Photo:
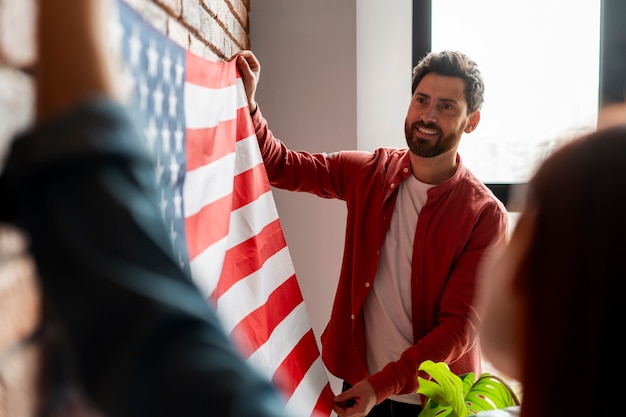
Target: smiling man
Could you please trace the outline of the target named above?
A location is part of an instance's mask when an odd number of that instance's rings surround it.
[[[236,58],[244,83],[256,134],[270,182],[274,187],[343,200],[347,207],[347,224],[343,261],[331,316],[322,336],[322,358],[330,372],[344,381],[344,392],[335,397],[334,410],[341,417],[378,416],[417,416],[421,409],[421,397],[416,394],[418,367],[423,361],[446,362],[454,373],[482,372],[477,337],[478,310],[474,304],[477,281],[477,267],[484,252],[491,244],[506,237],[507,214],[503,205],[463,164],[457,150],[462,135],[473,131],[479,123],[484,91],[484,83],[476,64],[465,55],[457,52],[430,53],[414,67],[413,93],[405,121],[406,148],[380,148],[372,152],[346,150],[329,154],[290,150],[272,134],[255,100],[261,66],[251,51],[241,51]]]

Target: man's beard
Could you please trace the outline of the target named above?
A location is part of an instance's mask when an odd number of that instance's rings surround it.
[[[407,122],[405,119],[405,137],[408,147],[415,155],[426,158],[430,158],[438,156],[447,152],[454,148],[458,142],[460,135],[458,132],[454,132],[444,135],[443,135],[440,127],[433,123],[426,124],[415,122],[409,127]],[[425,140],[418,137],[415,133],[418,126],[428,129],[435,130],[442,134],[437,140]]]

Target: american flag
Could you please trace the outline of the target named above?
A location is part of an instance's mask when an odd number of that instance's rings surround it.
[[[298,284],[250,118],[244,88],[234,62],[211,62],[186,51],[149,25],[128,5],[120,0],[118,14],[118,36],[127,74],[134,93],[132,106],[144,131],[148,147],[154,157],[155,177],[160,188],[160,208],[181,267],[189,272],[200,289],[214,307],[242,356],[271,379],[284,395],[287,409],[294,416],[330,416],[332,393]]]

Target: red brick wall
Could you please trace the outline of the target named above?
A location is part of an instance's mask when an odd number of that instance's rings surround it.
[[[48,349],[48,340],[37,332],[44,316],[42,302],[38,289],[35,269],[25,247],[24,237],[20,232],[0,223],[0,417],[34,417],[45,398],[45,368]],[[125,0],[158,30],[167,35],[183,47],[207,59],[214,60],[227,60],[236,52],[249,47],[248,13],[251,0]],[[12,135],[32,122],[34,81],[24,69],[32,66],[36,61],[36,54],[34,30],[37,0],[0,0],[0,159],[4,158]]]

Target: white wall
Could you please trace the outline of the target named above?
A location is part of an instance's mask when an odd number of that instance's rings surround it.
[[[404,146],[403,125],[411,88],[411,0],[394,0],[392,10],[387,2],[376,0],[252,0],[249,17],[251,48],[261,62],[261,76],[257,97],[261,109],[273,132],[291,148],[317,152],[330,152],[345,149],[372,149],[380,145]],[[314,331],[318,339],[329,317],[342,258],[345,223],[345,204],[340,201],[323,199],[307,194],[275,190],[274,194],[284,232]],[[339,381],[331,376],[331,384],[336,393],[340,391]]]
[[[404,121],[411,96],[412,72],[412,0],[394,0],[390,2],[378,0],[357,0],[357,104],[358,108],[357,121],[358,149],[371,151],[380,146],[407,147],[404,135]]]

